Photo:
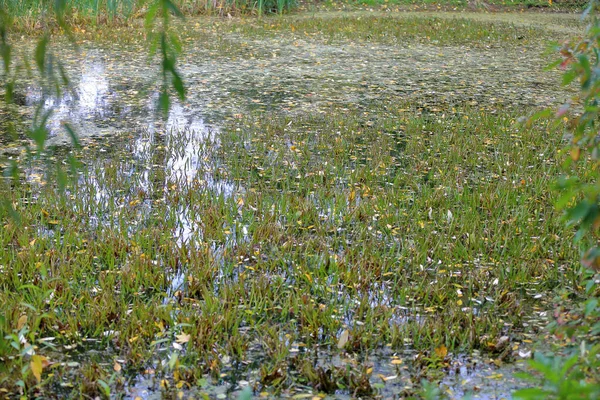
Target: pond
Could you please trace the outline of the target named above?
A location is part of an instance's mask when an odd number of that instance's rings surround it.
[[[178,26],[185,46],[178,65],[187,86],[186,101],[173,103],[164,120],[157,112],[159,70],[142,43],[81,40],[76,50],[63,43],[57,48],[72,83],[59,99],[46,94],[33,80],[16,88],[23,100],[18,112],[26,122],[38,107],[53,111],[47,123],[53,163],[71,155],[82,164],[64,192],[49,184],[44,157],[23,162],[19,189],[2,188],[21,212],[25,229],[7,221],[2,239],[3,300],[20,327],[35,333],[23,340],[50,361],[47,383],[31,390],[44,398],[79,392],[137,399],[184,397],[235,398],[248,386],[257,397],[328,398],[372,397],[399,398],[420,393],[421,379],[428,380],[448,398],[509,398],[511,391],[525,384],[512,376],[530,356],[538,334],[547,321],[553,292],[577,256],[574,248],[555,234],[561,225],[546,190],[552,177],[560,174],[556,151],[563,138],[518,127],[514,121],[526,112],[565,101],[570,91],[558,85],[558,73],[540,73],[549,59],[541,54],[547,41],[579,27],[569,16],[554,16],[504,15],[493,21],[481,14],[377,14],[361,12],[248,20],[192,19]],[[24,140],[6,141],[2,147],[4,161],[21,156]],[[72,125],[84,147],[72,150],[64,122]],[[19,296],[33,307],[28,311],[20,305]],[[544,30],[547,19],[556,23]]]

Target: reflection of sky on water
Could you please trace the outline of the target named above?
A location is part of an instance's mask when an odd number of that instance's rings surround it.
[[[47,124],[51,137],[66,134],[60,129],[63,123],[68,122],[77,128],[77,133],[83,138],[96,134],[85,130],[111,129],[115,131],[122,121],[136,127],[129,135],[114,152],[108,151],[92,161],[80,182],[80,187],[86,194],[84,209],[92,227],[111,223],[111,213],[134,202],[136,193],[146,193],[146,199],[136,206],[140,218],[127,228],[135,232],[136,226],[151,218],[153,206],[151,199],[164,198],[176,185],[199,184],[218,195],[232,196],[237,187],[230,182],[215,179],[212,148],[219,145],[218,130],[206,125],[198,110],[177,102],[172,104],[166,121],[156,120],[156,102],[158,97],[155,92],[136,113],[116,115],[115,108],[125,99],[112,87],[110,70],[106,67],[101,51],[90,50],[82,62],[77,75],[71,73],[72,87],[64,92],[60,98],[50,95],[42,88],[29,88],[27,94],[27,104],[33,107],[42,103],[44,111],[52,110],[52,114]],[[192,205],[185,205],[173,210],[177,223],[172,236],[180,244],[192,240],[201,240],[200,219],[190,215]],[[128,189],[109,187],[109,182],[115,179],[107,176],[107,168],[116,166],[117,181]],[[29,181],[34,176],[39,177],[41,171],[31,169]]]
[[[82,61],[80,73],[72,87],[66,89],[60,98],[49,94],[47,90],[29,87],[26,96],[26,105],[36,106],[43,101],[43,109],[47,111],[51,110],[52,114],[47,124],[51,135],[57,135],[63,123],[68,122],[72,124],[76,124],[82,121],[97,118],[105,118],[112,113],[111,108],[115,96],[111,90],[105,65],[98,52],[90,52],[86,58]],[[85,137],[87,132],[80,132]]]

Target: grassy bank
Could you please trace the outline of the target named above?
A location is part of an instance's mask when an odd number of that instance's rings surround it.
[[[551,11],[581,11],[586,3],[582,1],[516,0],[469,1],[463,0],[440,1],[420,0],[375,0],[331,2],[331,1],[318,2],[287,0],[184,0],[173,3],[187,16],[204,15],[216,15],[223,16],[277,14],[287,13],[294,10],[313,10],[317,11],[370,9],[395,10],[437,10],[441,9],[481,11],[486,12],[533,9]],[[66,3],[65,17],[68,23],[76,27],[89,30],[95,26],[116,25],[126,25],[145,16],[153,1],[147,0],[71,0]],[[16,28],[33,32],[52,26],[52,12],[54,5],[54,0],[0,0],[0,7],[11,19]]]

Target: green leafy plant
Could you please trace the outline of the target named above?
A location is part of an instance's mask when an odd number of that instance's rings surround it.
[[[540,353],[536,354],[535,359],[529,363],[532,368],[543,376],[543,382],[540,386],[520,390],[515,393],[516,398],[531,400],[538,399],[594,399],[600,397],[600,386],[588,380],[589,368],[599,369],[597,358],[600,345],[588,351],[583,348],[581,354],[577,354],[567,357],[552,355],[547,357]],[[537,383],[537,376],[523,374],[523,378]]]
[[[526,399],[568,398],[591,399],[600,397],[600,365],[598,337],[600,330],[600,309],[598,300],[600,275],[600,136],[598,132],[600,119],[600,21],[597,14],[598,1],[592,0],[582,16],[590,21],[585,34],[581,39],[568,41],[558,48],[561,58],[550,66],[563,68],[563,85],[579,82],[579,90],[575,96],[553,113],[547,109],[535,117],[554,115],[555,122],[564,125],[569,143],[567,149],[568,156],[564,166],[567,175],[560,179],[557,186],[561,193],[557,206],[564,211],[565,224],[576,229],[575,240],[582,248],[580,279],[574,290],[581,300],[566,311],[559,307],[555,313],[555,319],[549,326],[550,331],[559,339],[565,340],[566,346],[557,354],[546,356],[538,353],[529,365],[542,376],[542,384],[538,387],[521,390],[515,393],[515,397]],[[526,379],[536,381],[536,377],[525,375]]]

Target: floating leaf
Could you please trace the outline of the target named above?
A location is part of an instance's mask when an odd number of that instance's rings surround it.
[[[447,347],[445,345],[441,345],[441,346],[435,349],[434,351],[437,357],[444,359],[448,353]]]
[[[191,335],[184,333],[183,333],[179,335],[176,335],[176,342],[182,344],[189,342],[190,338],[191,340]]]
[[[27,315],[23,315],[18,319],[17,324],[17,330],[19,330],[23,328],[27,322],[28,318],[27,319]]]
[[[337,346],[340,349],[344,348],[349,339],[349,332],[348,330],[344,330],[340,336]]]
[[[46,360],[46,357],[38,355],[33,355],[31,358],[30,364],[30,368],[32,372],[38,383],[41,381],[41,375],[43,368],[43,361]]]

